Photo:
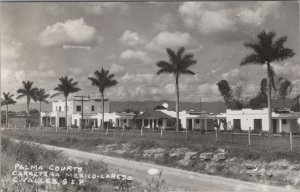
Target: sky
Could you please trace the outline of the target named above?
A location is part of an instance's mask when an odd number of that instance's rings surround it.
[[[111,100],[122,101],[165,100],[175,100],[175,77],[169,74],[155,75],[158,70],[156,63],[161,60],[169,61],[165,48],[170,48],[176,51],[179,47],[184,46],[187,53],[192,53],[197,62],[191,69],[197,75],[180,77],[180,100],[193,102],[222,100],[217,88],[216,83],[223,79],[227,80],[231,86],[243,86],[243,96],[248,97],[256,95],[259,88],[260,80],[266,76],[266,68],[259,65],[239,66],[241,59],[251,52],[242,45],[254,39],[257,34],[263,30],[276,32],[276,38],[284,35],[288,36],[286,46],[295,50],[296,54],[293,58],[272,64],[277,75],[287,78],[294,84],[292,95],[300,94],[300,70],[298,49],[299,39],[299,7],[297,2],[240,2],[232,2],[105,2],[85,2],[69,3],[65,2],[31,3],[1,3],[1,91],[10,92],[17,95],[16,90],[22,87],[22,81],[34,81],[34,86],[45,89],[51,94],[55,93],[54,89],[59,83],[58,79],[62,76],[68,75],[78,81],[81,91],[72,95],[90,95],[94,97],[99,97],[99,92],[97,88],[93,87],[87,77],[93,76],[94,71],[104,68],[115,74],[115,78],[119,83],[115,86],[105,91],[105,96]]]

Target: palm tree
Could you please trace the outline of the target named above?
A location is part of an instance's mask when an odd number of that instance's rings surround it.
[[[14,105],[16,102],[13,98],[14,95],[10,94],[10,92],[3,92],[3,99],[1,99],[1,106],[5,105],[6,107],[6,124],[5,128],[9,127],[8,126],[8,106],[10,105]]]
[[[35,101],[36,100],[35,95],[35,93],[38,89],[35,87],[33,87],[33,82],[31,81],[26,81],[28,82],[22,81],[23,87],[23,88],[17,90],[17,94],[18,92],[19,94],[17,97],[17,99],[24,97],[26,97],[27,101],[27,125],[29,122],[28,123],[29,112],[29,106],[32,98]]]
[[[170,61],[166,61],[162,60],[157,62],[156,64],[159,69],[157,72],[157,75],[164,73],[168,73],[173,74],[175,78],[176,92],[176,130],[179,131],[179,77],[182,75],[194,75],[195,73],[189,69],[189,68],[195,64],[196,64],[196,59],[195,61],[193,57],[194,55],[189,53],[187,54],[184,53],[186,48],[182,47],[178,49],[177,53],[175,53],[172,49],[168,48],[166,50],[167,53]]]
[[[73,78],[69,78],[68,76],[64,76],[64,77],[59,78],[60,84],[58,84],[58,86],[53,89],[56,91],[58,91],[59,92],[51,96],[51,98],[56,96],[60,94],[63,94],[65,99],[65,127],[67,132],[68,132],[67,119],[68,121],[67,110],[67,101],[69,94],[77,92],[81,90],[81,89],[77,87],[78,82],[73,82]]]
[[[46,90],[41,88],[37,90],[35,94],[36,94],[36,99],[39,103],[40,107],[39,113],[40,111],[40,130],[42,126],[41,114],[42,106],[42,102],[49,103],[47,99],[50,95],[45,92],[45,91]]]
[[[100,93],[101,93],[102,103],[102,114],[101,127],[104,128],[104,92],[106,88],[109,88],[116,85],[118,83],[117,81],[113,79],[115,75],[113,74],[109,74],[109,70],[105,70],[102,66],[100,73],[97,69],[94,73],[94,77],[88,77],[88,78],[91,82],[92,85],[98,88]]]
[[[285,47],[284,44],[287,40],[287,36],[283,36],[278,39],[274,42],[274,37],[277,35],[272,31],[268,33],[264,31],[258,34],[256,40],[253,42],[244,43],[244,47],[252,49],[253,52],[245,57],[240,64],[242,66],[250,64],[254,64],[265,65],[267,66],[267,87],[268,95],[267,93],[268,105],[268,109],[269,131],[269,136],[271,132],[272,122],[272,114],[271,91],[271,85],[273,81],[273,77],[274,71],[271,65],[272,62],[279,61],[289,58],[295,55],[292,49]],[[270,142],[270,136],[269,139]]]
[[[286,97],[291,93],[293,88],[293,84],[287,79],[286,78],[280,77],[278,81],[279,82],[279,86],[278,93],[279,97],[283,100],[283,105],[285,109],[286,106]]]

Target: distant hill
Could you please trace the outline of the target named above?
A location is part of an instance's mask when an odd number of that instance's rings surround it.
[[[164,103],[168,103],[169,106],[168,109],[174,109],[175,111],[175,102],[173,101],[162,100],[160,101],[124,101],[126,102],[120,101],[111,101],[110,104],[110,111],[112,112],[116,112],[123,111],[127,109],[137,110],[140,111],[153,110],[155,106],[160,105]],[[202,102],[201,105],[201,109],[200,107],[200,103],[192,102],[180,102],[180,110],[185,110],[206,111],[212,113],[216,113],[225,112],[225,106],[222,101],[219,101],[215,102]],[[25,103],[23,104],[10,105],[8,110],[18,112],[22,111],[26,111],[26,104]],[[48,104],[43,103],[42,106],[42,110],[45,111],[51,111],[51,104],[52,103]],[[31,103],[30,105],[30,109],[35,109],[39,110],[39,104],[37,103]],[[1,110],[5,110],[4,106]]]

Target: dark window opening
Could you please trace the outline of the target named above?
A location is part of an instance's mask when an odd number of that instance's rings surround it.
[[[91,111],[95,111],[95,110],[94,106],[91,106]]]
[[[81,106],[76,106],[76,111],[78,111],[76,112],[81,111]]]
[[[61,111],[61,106],[59,106],[59,111]]]
[[[199,124],[200,122],[200,120],[198,119],[196,119],[195,123]]]
[[[282,124],[287,124],[287,119],[282,119]]]

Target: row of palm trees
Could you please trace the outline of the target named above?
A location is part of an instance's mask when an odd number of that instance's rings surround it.
[[[281,37],[275,41],[274,40],[276,34],[272,31],[268,33],[263,31],[257,35],[255,40],[244,44],[245,48],[250,48],[253,52],[245,57],[239,65],[244,66],[250,64],[258,64],[267,66],[267,71],[268,103],[268,108],[269,130],[271,130],[272,121],[271,112],[272,105],[271,100],[271,87],[275,73],[271,65],[274,62],[283,60],[294,56],[295,54],[292,49],[285,47],[284,44],[287,40],[287,36]],[[168,48],[166,50],[168,57],[168,61],[162,60],[157,62],[156,65],[159,69],[156,74],[159,75],[165,73],[173,74],[175,79],[176,93],[176,130],[178,131],[180,126],[179,123],[179,78],[183,75],[193,75],[195,74],[190,68],[197,63],[192,53],[185,53],[185,47],[180,47],[177,52]],[[94,77],[87,77],[91,81],[91,85],[95,86],[100,92],[102,100],[102,106],[104,106],[104,93],[105,89],[114,86],[118,83],[114,78],[115,74],[110,74],[109,71],[102,68],[101,71],[94,71]],[[53,89],[58,92],[50,97],[53,97],[62,93],[65,98],[66,104],[66,110],[67,108],[67,101],[69,94],[81,91],[77,86],[79,82],[73,82],[73,78],[69,78],[67,75],[63,77],[59,78],[60,83]],[[35,96],[38,89],[32,87],[32,82],[28,81],[23,83],[23,88],[17,91],[20,95],[16,98],[27,97],[27,112],[29,112],[29,108],[30,98],[35,100]],[[44,91],[40,99],[40,104],[48,98],[47,94]],[[102,125],[104,125],[104,107],[102,107]],[[65,125],[67,128],[67,109],[66,112],[66,118]],[[9,106],[9,102],[5,105]]]
[[[58,92],[50,96],[50,95],[46,93],[45,89],[33,87],[33,81],[22,82],[23,86],[22,88],[17,90],[18,95],[17,98],[18,99],[26,97],[27,115],[27,123],[30,110],[29,112],[30,106],[31,101],[39,102],[40,106],[40,114],[42,110],[42,102],[48,103],[47,99],[55,97],[59,95],[63,95],[65,99],[65,126],[68,132],[67,119],[67,101],[70,94],[75,93],[81,90],[78,86],[78,82],[74,82],[72,78],[67,77],[69,76],[64,76],[59,79],[59,84],[53,89]],[[102,106],[104,106],[104,93],[105,89],[113,86],[117,84],[118,82],[112,78],[116,75],[108,73],[110,72],[102,67],[101,71],[94,71],[94,77],[87,77],[91,82],[91,84],[97,88],[101,94]],[[8,93],[4,92],[1,101],[1,105],[6,105],[6,127],[8,127],[8,106],[16,103],[17,102],[13,99],[14,95],[9,92]],[[104,107],[102,107],[102,127],[104,124]],[[40,121],[40,128],[41,126],[41,119]]]

